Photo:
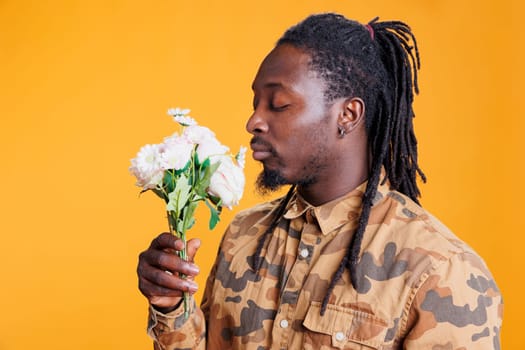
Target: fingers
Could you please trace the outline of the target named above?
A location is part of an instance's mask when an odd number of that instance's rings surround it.
[[[177,289],[170,288],[164,287],[155,283],[153,283],[147,279],[143,277],[139,277],[139,289],[142,291],[147,292],[147,298],[156,297],[160,297],[179,298],[183,295],[184,291]]]
[[[196,238],[192,239],[187,242],[187,252],[188,260],[192,262],[194,261],[194,257],[197,251],[200,247],[201,243],[200,239]]]
[[[200,239],[192,239],[187,242],[187,259],[186,261],[182,259],[175,254],[173,254],[173,250],[179,251],[184,248],[184,244],[180,239],[169,233],[162,233],[151,242],[150,248],[139,255],[139,262],[143,261],[148,264],[173,273],[181,273],[190,276],[194,276],[199,273],[199,269],[197,265],[193,264],[193,259],[201,243]]]
[[[139,279],[139,289],[143,295],[147,298],[150,304],[163,308],[172,307],[178,304],[184,292],[187,292],[193,294],[198,290],[198,285],[191,278],[183,278],[179,275],[170,273],[159,269],[155,267],[139,261],[138,273]]]
[[[139,288],[147,298],[150,304],[160,308],[170,308],[174,307],[179,304],[182,298],[182,294],[180,291],[176,291],[157,286],[146,280],[139,280]],[[149,291],[146,293],[143,291]]]
[[[139,288],[141,288],[140,284],[144,280],[154,285],[150,289],[147,283],[148,291],[147,289],[148,294],[153,295],[176,296],[181,295],[183,292],[196,293],[198,286],[193,280],[193,276],[191,276],[184,278],[177,274],[168,273],[164,270],[145,264],[139,264],[138,272],[139,278]],[[166,289],[172,290],[175,292],[167,292]]]
[[[163,272],[157,273],[155,272],[151,274],[147,273],[139,276],[139,290],[148,298],[155,296],[168,297],[181,297],[185,291],[193,295],[197,291],[198,285],[193,280],[185,279]]]
[[[175,236],[169,233],[163,233],[153,240],[150,246],[150,249],[161,250],[169,250],[173,249],[177,251],[184,249],[184,244],[181,239],[179,239]],[[193,261],[195,255],[201,244],[201,239],[195,238],[187,241],[187,253],[188,261]]]
[[[174,274],[183,274],[191,277],[196,276],[199,272],[198,266],[188,261],[184,260],[175,254],[161,250],[148,249],[139,255],[139,265],[148,265],[156,268],[163,272],[165,271],[169,271]]]
[[[193,259],[201,243],[200,239],[193,239],[187,242],[187,253],[188,261],[183,260],[174,251],[178,251],[183,249],[184,245],[182,241],[169,233],[163,233],[153,240],[149,248],[139,255],[139,260],[137,271],[139,282],[139,290],[144,294],[151,304],[161,308],[172,307],[179,303],[184,292],[192,294],[196,292],[199,286],[192,279],[199,273],[199,269],[197,265],[193,264]]]
[[[169,233],[165,233],[167,232],[161,234],[153,240],[150,246],[150,249],[170,249],[181,250],[185,247],[184,246],[183,242],[175,236]]]

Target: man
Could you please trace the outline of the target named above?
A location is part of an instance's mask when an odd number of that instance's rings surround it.
[[[261,65],[253,83],[254,111],[245,128],[252,134],[253,158],[263,163],[264,169],[258,180],[261,190],[273,190],[286,183],[292,185],[286,197],[241,212],[231,223],[223,238],[215,264],[208,279],[201,307],[193,305],[189,318],[185,319],[180,302],[182,293],[197,291],[193,279],[199,268],[191,262],[201,242],[196,239],[188,243],[190,262],[181,261],[173,252],[182,248],[181,242],[167,234],[159,235],[139,258],[139,288],[151,304],[149,330],[157,349],[369,349],[490,349],[499,348],[502,306],[500,293],[482,259],[437,220],[418,205],[416,175],[424,176],[418,166],[416,141],[412,126],[412,100],[417,88],[418,50],[410,28],[401,22],[373,22],[363,25],[335,14],[323,14],[310,17],[287,31]]]

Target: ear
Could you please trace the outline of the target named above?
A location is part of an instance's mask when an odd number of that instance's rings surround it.
[[[365,115],[365,103],[361,98],[357,97],[353,97],[345,100],[340,114],[338,118],[338,126],[344,130],[345,134],[352,132],[357,126],[361,124],[364,119]]]

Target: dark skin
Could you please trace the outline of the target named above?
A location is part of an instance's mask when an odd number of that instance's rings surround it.
[[[288,184],[298,184],[297,188],[302,197],[314,206],[322,205],[351,191],[367,179],[369,159],[364,119],[365,106],[363,100],[357,97],[339,98],[327,103],[324,97],[325,82],[309,66],[310,56],[301,49],[285,44],[277,47],[267,56],[261,65],[253,83],[254,99],[254,110],[246,125],[247,131],[253,135],[251,144],[254,159],[260,161],[266,169],[276,171]],[[184,292],[194,293],[198,286],[192,281],[200,270],[193,262],[195,254],[200,245],[200,239],[188,240],[188,262],[175,256],[174,251],[182,249],[182,242],[168,233],[163,233],[153,240],[151,246],[139,256],[138,273],[140,290],[154,307],[166,313],[178,307]],[[341,138],[339,129],[344,130],[345,135]],[[182,279],[179,274],[185,274],[189,279]]]

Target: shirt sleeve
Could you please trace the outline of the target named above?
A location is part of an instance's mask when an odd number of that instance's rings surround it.
[[[407,325],[408,333],[404,343],[404,349],[414,350],[429,349],[500,349],[500,332],[502,320],[503,305],[501,294],[484,262],[478,256],[471,252],[463,252],[454,255],[451,259],[442,262],[426,275],[420,286],[416,290],[410,306]]]
[[[154,350],[189,349],[202,350],[206,349],[207,343],[207,325],[209,317],[209,303],[215,278],[217,261],[215,263],[207,279],[200,309],[196,305],[195,300],[191,296],[190,309],[190,314],[187,320],[184,317],[184,311],[182,305],[175,310],[167,314],[162,313],[150,306],[149,311],[148,330],[148,334],[154,341]]]
[[[159,350],[167,350],[183,348],[188,349],[200,349],[204,350],[206,346],[205,335],[205,320],[202,311],[195,305],[195,301],[192,296],[189,318],[185,319],[184,310],[182,306],[167,314],[162,313],[150,306],[149,311],[148,330],[148,334],[154,341],[154,349]]]

